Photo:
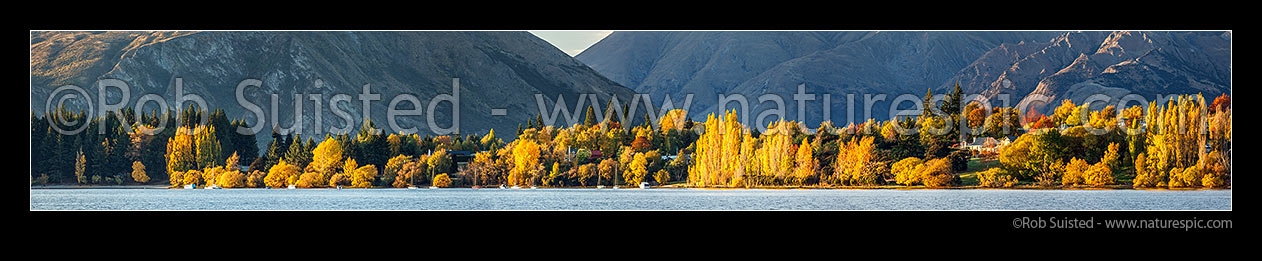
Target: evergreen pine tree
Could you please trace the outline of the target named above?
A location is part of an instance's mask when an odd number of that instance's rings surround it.
[[[585,117],[584,126],[589,128],[595,126],[597,122],[596,121],[596,117],[593,106],[589,105],[586,110]]]

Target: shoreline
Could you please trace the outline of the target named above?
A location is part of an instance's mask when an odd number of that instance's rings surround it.
[[[923,186],[902,186],[894,185],[872,186],[803,186],[797,187],[775,186],[743,187],[697,187],[673,185],[655,186],[649,189],[693,189],[726,190],[754,189],[769,190],[1165,190],[1176,191],[1199,190],[1231,190],[1231,186],[1220,188],[1137,188],[1121,185],[1117,185],[1106,187],[1050,187],[1028,186],[1017,186],[1005,188],[998,188],[975,186],[964,186],[931,188]],[[177,187],[146,185],[41,185],[29,187],[33,190],[40,189],[182,189],[184,188]],[[539,189],[576,189],[611,190],[611,187],[599,188],[590,187],[539,187]],[[407,189],[405,188],[394,188],[341,188],[345,189],[366,190],[379,189]],[[338,189],[336,188],[295,188],[304,190],[317,189]],[[471,189],[471,187],[450,187],[445,189]],[[618,188],[636,190],[641,188],[632,186]],[[481,187],[485,190],[498,190],[498,187]],[[222,188],[226,189],[266,189],[264,188]],[[507,190],[530,190],[530,188],[521,188],[519,189],[504,189]],[[288,188],[270,188],[274,189],[285,190]],[[419,187],[416,189],[430,189],[423,187]],[[196,189],[204,189],[203,186]]]

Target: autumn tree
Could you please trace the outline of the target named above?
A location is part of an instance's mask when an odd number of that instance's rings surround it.
[[[320,174],[331,176],[335,172],[337,168],[343,167],[343,150],[339,143],[330,136],[320,143],[312,152],[312,158],[311,165],[313,165]]]
[[[951,172],[950,162],[946,159],[935,159],[927,162],[920,175],[923,183],[927,187],[933,188],[953,186],[959,183],[959,177]]]
[[[853,137],[850,141],[840,145],[836,166],[836,180],[846,185],[867,186],[872,186],[877,185],[882,180],[880,174],[887,171],[889,168],[880,162],[873,143],[874,138],[870,136],[861,138]]]
[[[195,169],[183,173],[183,179],[181,185],[200,185],[204,184],[204,176],[203,172]]]
[[[658,170],[653,176],[655,181],[660,185],[664,185],[668,183],[670,179],[670,175],[667,171],[663,169],[664,170]]]
[[[430,171],[430,176],[434,176],[439,173],[447,173],[450,169],[452,164],[452,160],[447,151],[448,150],[440,149],[428,157],[426,162]]]
[[[992,168],[985,171],[979,172],[977,175],[980,187],[1003,188],[1007,188],[1012,187],[1017,184],[1017,179],[1000,168]]]
[[[1096,186],[1096,187],[1115,184],[1115,180],[1113,173],[1109,165],[1104,162],[1100,162],[1091,166],[1083,175],[1084,183],[1089,186]]]
[[[449,187],[450,187],[452,182],[451,180],[446,173],[444,173],[437,175],[434,179],[433,186],[442,188]]]
[[[238,153],[234,152],[225,160],[225,169],[229,171],[236,171],[240,170],[239,158]]]
[[[378,171],[375,165],[369,164],[355,169],[350,177],[352,187],[359,188],[369,188],[373,186],[373,182],[376,180]]]
[[[131,176],[135,182],[141,183],[145,183],[149,181],[149,177],[146,174],[145,169],[145,165],[139,161],[134,161],[132,165],[132,169]]]
[[[750,163],[753,154],[752,137],[749,137],[749,132],[738,120],[735,111],[730,111],[721,117],[717,117],[713,114],[708,115],[706,120],[703,124],[704,131],[699,137],[694,145],[693,163],[688,170],[688,182],[696,186],[706,186],[717,185],[728,186],[735,185],[732,180],[739,180],[751,173],[746,173],[746,166],[758,166]]]
[[[408,162],[412,161],[412,157],[405,155],[398,155],[388,160],[385,166],[382,177],[380,180],[379,184],[383,186],[392,186],[395,180],[400,174],[403,168],[403,165]]]
[[[298,167],[290,164],[283,160],[282,160],[270,168],[267,175],[264,178],[264,185],[271,187],[285,187],[289,184],[295,184],[302,170]]]
[[[1085,184],[1085,175],[1090,166],[1083,160],[1075,158],[1072,158],[1065,167],[1061,180],[1061,184],[1067,186]]]
[[[186,127],[180,127],[174,132],[174,136],[168,139],[166,150],[167,173],[184,172],[198,168],[196,161],[197,160],[193,136],[191,130]]]
[[[627,169],[627,173],[622,177],[627,184],[633,184],[631,185],[639,184],[648,174],[648,162],[644,153],[635,153]]]
[[[514,164],[509,176],[508,181],[511,185],[521,186],[526,185],[528,180],[539,165],[540,148],[538,144],[532,140],[526,140],[520,139],[514,142],[513,151],[512,155]]]
[[[817,167],[817,162],[815,161],[812,148],[805,138],[798,147],[796,158],[796,167],[794,170],[794,183],[798,185],[805,185],[815,178],[815,170]]]
[[[891,165],[891,171],[895,177],[895,183],[902,185],[914,185],[922,183],[920,175],[925,162],[916,157],[908,157]]]
[[[233,170],[229,171],[225,171],[217,175],[215,184],[221,187],[226,188],[239,188],[246,187],[246,175],[238,170]]]
[[[87,160],[82,150],[79,150],[77,154],[74,166],[74,174],[77,180],[81,184],[85,184],[89,183],[88,175],[87,177],[86,172],[86,164]]]

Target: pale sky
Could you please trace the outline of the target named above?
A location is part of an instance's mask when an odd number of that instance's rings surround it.
[[[614,31],[528,31],[531,33],[550,43],[571,56],[576,56],[584,50],[607,36]]]

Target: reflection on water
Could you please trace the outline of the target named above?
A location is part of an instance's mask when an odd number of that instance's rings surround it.
[[[451,189],[342,189],[269,189],[182,190],[177,189],[31,189],[31,209],[36,210],[1075,210],[1231,210],[1231,190],[1197,190],[1175,191],[1153,190],[830,190],[626,189],[544,189],[532,190],[468,189],[455,188]]]

